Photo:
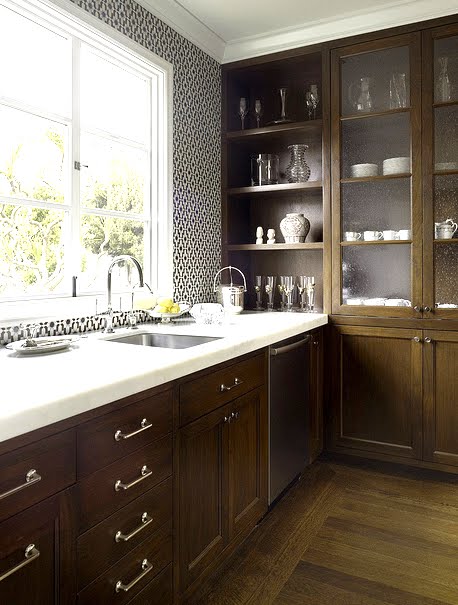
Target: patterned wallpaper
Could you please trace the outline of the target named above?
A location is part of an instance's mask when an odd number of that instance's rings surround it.
[[[220,167],[221,68],[219,63],[141,6],[132,0],[71,0],[77,5],[174,65],[173,161],[174,287],[176,299],[194,302],[213,301],[212,287],[214,275],[221,265],[220,230],[221,226]],[[83,332],[101,328],[101,319],[91,316],[78,318],[58,318],[50,322],[40,322],[37,334],[42,336]],[[30,326],[0,326],[0,346],[31,334]],[[121,325],[125,323],[124,313],[115,321]],[[140,322],[147,320],[146,315],[139,314],[137,318]]]
[[[77,5],[174,65],[174,109],[173,130],[174,170],[173,177],[174,199],[174,285],[176,298],[192,302],[213,300],[211,287],[214,275],[220,267],[221,252],[220,239],[221,208],[220,197],[220,144],[221,68],[219,63],[138,4],[132,0],[71,0]]]

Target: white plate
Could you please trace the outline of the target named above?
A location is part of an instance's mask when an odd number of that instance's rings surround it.
[[[435,170],[438,171],[457,170],[458,168],[458,163],[456,162],[443,162],[441,163],[436,163],[435,166]]]
[[[33,341],[36,342],[36,346],[25,346],[26,341],[25,339],[7,344],[6,348],[22,355],[29,355],[38,354],[62,350],[69,348],[78,338],[64,338],[59,336],[57,337],[42,337],[34,338]]]
[[[449,303],[440,303],[442,304],[437,304],[436,307],[440,309],[454,309],[458,308],[458,305]]]
[[[160,319],[165,323],[169,322],[173,319],[179,318],[181,316],[186,313],[190,310],[190,305],[186,303],[178,303],[181,310],[177,313],[162,313],[152,310],[148,310],[147,312],[151,317],[155,318]]]

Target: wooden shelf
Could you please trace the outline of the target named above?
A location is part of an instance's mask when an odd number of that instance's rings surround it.
[[[437,244],[458,244],[458,238],[455,238],[451,239],[434,239],[434,243]]]
[[[412,244],[412,240],[385,240],[381,240],[371,241],[345,241],[341,242],[341,246],[358,246],[389,245]]]
[[[344,178],[339,181],[342,183],[347,183],[370,182],[375,182],[393,179],[408,178],[412,177],[410,172],[408,173],[403,173],[388,175],[381,175],[369,177],[352,177]]]
[[[405,108],[401,108],[375,112],[369,112],[347,115],[349,116],[341,116],[340,121],[346,121],[355,120],[376,117],[381,117],[410,112],[410,107]]]
[[[233,188],[227,189],[227,194],[234,196],[239,195],[254,194],[254,195],[266,193],[279,192],[290,192],[310,190],[314,191],[318,191],[322,189],[322,181],[309,181],[304,183],[285,183],[273,185],[255,186]]]
[[[266,136],[282,134],[293,134],[297,132],[321,132],[322,128],[322,120],[319,119],[300,122],[294,122],[283,124],[268,126],[263,126],[259,128],[253,128],[244,130],[232,131],[228,132],[223,135],[227,141],[242,141],[248,139],[260,138]]]
[[[441,102],[433,103],[433,107],[435,108],[448,107],[458,106],[458,100],[453,100],[455,101]]]
[[[440,171],[435,170],[434,169],[433,174],[434,176],[449,175],[457,175],[458,173],[458,169],[454,169],[456,170],[438,170]]]
[[[297,243],[289,244],[285,243],[265,244],[253,244],[227,245],[227,251],[261,251],[284,250],[318,250],[323,249],[324,245],[323,242],[310,242],[308,243]]]

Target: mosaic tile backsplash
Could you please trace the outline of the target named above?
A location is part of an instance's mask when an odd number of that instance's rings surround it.
[[[175,299],[196,302],[213,301],[212,285],[214,275],[221,265],[220,227],[221,222],[220,177],[221,69],[219,63],[133,0],[72,0],[75,4],[171,63],[174,69],[173,114],[173,210],[174,232],[173,246],[174,270],[173,278]],[[54,321],[40,322],[40,336],[75,333],[101,329],[104,318],[90,316],[73,319],[58,319]],[[27,329],[16,326],[0,327],[0,345],[31,335]],[[114,325],[124,325],[127,320],[127,313],[118,313]],[[140,322],[151,320],[144,314],[137,316]]]

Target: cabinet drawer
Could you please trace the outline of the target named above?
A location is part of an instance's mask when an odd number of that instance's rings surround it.
[[[107,572],[93,582],[78,595],[78,605],[87,605],[115,603],[121,605],[126,603],[139,594],[156,575],[172,561],[172,538],[171,521],[158,530],[152,538],[140,545],[110,568]]]
[[[59,527],[60,525],[58,496],[36,505],[5,521],[0,524],[0,604],[18,604],[33,603],[37,605],[57,605],[57,598],[60,574],[56,556],[59,551]]]
[[[77,435],[78,443],[78,477],[85,476],[123,457],[172,431],[172,395],[170,390],[150,397],[111,413],[107,414],[96,420],[91,421],[79,427]]]
[[[140,449],[124,459],[115,462],[78,482],[77,487],[80,515],[80,530],[85,530],[114,512],[120,509],[172,474],[172,437],[169,435]]]
[[[62,490],[75,482],[76,478],[76,467],[75,458],[76,452],[74,431],[67,431],[3,455],[0,458],[0,520],[5,519]]]
[[[97,525],[78,538],[78,584],[81,590],[114,563],[152,535],[158,528],[171,519],[172,513],[172,480],[167,479]]]
[[[215,372],[200,377],[180,385],[180,425],[182,426],[247,392],[265,383],[265,356],[261,354],[229,366]]]
[[[172,567],[170,564],[140,592],[133,600],[129,602],[129,605],[172,605],[173,601],[172,582]]]

